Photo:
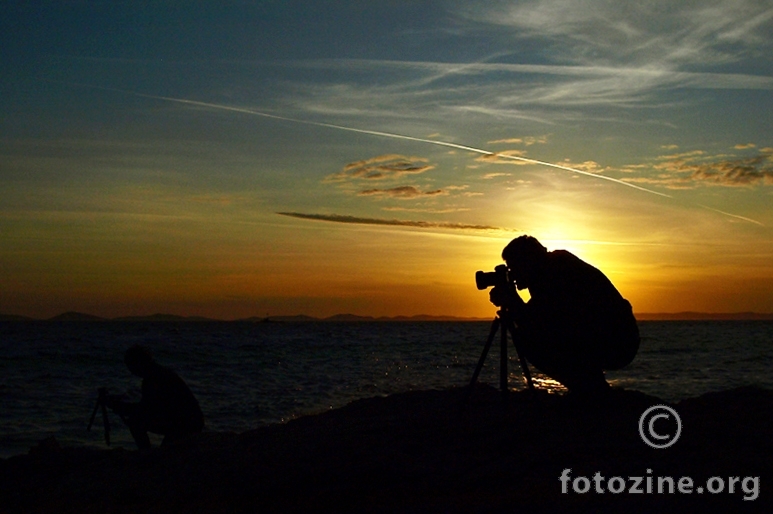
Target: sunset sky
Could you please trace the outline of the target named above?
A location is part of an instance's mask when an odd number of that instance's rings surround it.
[[[773,6],[769,0],[659,1],[538,0],[534,1],[275,1],[207,2],[2,2],[0,17],[0,313],[45,317],[72,310],[107,316],[165,313],[234,319],[251,316],[309,314],[492,316],[495,310],[473,282],[476,269],[493,270],[507,241],[527,232],[550,249],[567,249],[604,271],[638,312],[773,312]]]

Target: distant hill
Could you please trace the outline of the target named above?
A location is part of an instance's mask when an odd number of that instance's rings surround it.
[[[320,318],[306,315],[282,316],[254,317],[236,320],[242,322],[285,322],[289,323],[296,322],[399,322],[422,321],[482,321],[489,320],[489,318],[468,318],[449,316],[415,315],[416,316],[399,316],[391,317],[383,316],[379,317],[367,316],[362,316],[350,314],[339,314],[324,318]]]
[[[396,321],[491,321],[495,315],[493,315],[489,318],[475,318],[451,316],[416,315],[412,316],[380,317],[379,320]]]
[[[165,322],[170,321],[182,322],[193,321],[219,321],[214,319],[196,316],[182,316],[158,313],[146,316],[129,316],[113,318],[114,321],[151,321],[149,322],[161,321]]]
[[[264,322],[310,322],[319,321],[321,319],[306,315],[295,315],[293,316],[271,316],[263,318],[258,317],[254,317],[239,321]]]
[[[350,314],[339,314],[325,318],[324,317],[324,321],[343,321],[347,322],[358,321],[375,321],[376,318],[369,316],[362,316]]]
[[[685,312],[669,313],[636,313],[635,316],[638,321],[651,320],[659,320],[663,321],[672,320],[683,320],[685,321],[694,320],[773,320],[773,313],[737,312],[739,313],[710,313],[686,311]]]
[[[379,317],[367,316],[362,316],[350,314],[338,314],[324,318],[317,318],[305,315],[293,316],[274,316],[260,320],[263,321],[273,321],[296,322],[310,321],[325,322],[395,322],[428,321],[481,321],[490,320],[490,318],[468,318],[449,316],[416,315],[414,316],[399,316],[391,317],[383,316]]]
[[[78,312],[70,311],[58,315],[48,319],[48,321],[104,321],[107,319],[100,317],[96,316]]]

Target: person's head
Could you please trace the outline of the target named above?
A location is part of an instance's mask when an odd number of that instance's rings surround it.
[[[150,350],[144,346],[138,345],[134,345],[125,352],[124,360],[127,367],[132,374],[140,377],[144,377],[147,371],[154,363]]]
[[[535,237],[524,235],[512,240],[503,250],[502,257],[511,273],[511,276],[516,282],[518,289],[528,288],[535,273],[539,270],[547,255],[547,250]]]

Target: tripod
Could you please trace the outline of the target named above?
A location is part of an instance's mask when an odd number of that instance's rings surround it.
[[[507,384],[508,380],[507,349],[507,332],[510,331],[519,360],[523,375],[525,379],[529,389],[533,391],[534,387],[528,366],[528,364],[519,349],[519,339],[513,322],[508,311],[504,308],[499,310],[492,323],[489,335],[478,363],[471,380],[469,387],[471,392],[476,383],[488,353],[498,330],[501,329],[500,338],[500,387],[503,397],[507,395],[508,389]]]

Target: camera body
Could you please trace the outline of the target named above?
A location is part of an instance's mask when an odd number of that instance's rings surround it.
[[[510,279],[509,271],[506,265],[498,265],[493,272],[476,271],[475,277],[477,289],[480,290],[498,286],[509,287],[513,285],[514,281]]]

